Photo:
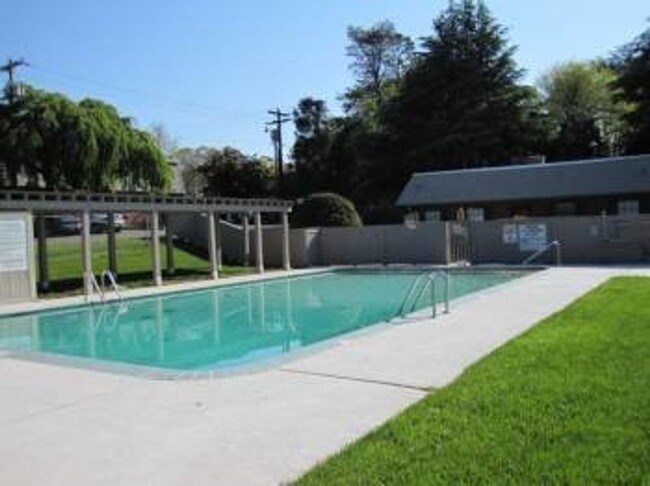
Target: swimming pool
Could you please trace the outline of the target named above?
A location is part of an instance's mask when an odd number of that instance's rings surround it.
[[[0,318],[0,350],[26,351],[151,367],[168,370],[224,370],[260,363],[315,344],[392,319],[396,316],[409,289],[423,271],[369,270],[350,270],[333,271],[292,278],[279,278],[238,285],[225,285],[204,290],[172,293],[105,304],[81,306]],[[451,271],[450,276],[450,297],[454,299],[513,279],[528,273],[524,271]],[[420,309],[430,305],[429,293],[425,292],[413,308]]]

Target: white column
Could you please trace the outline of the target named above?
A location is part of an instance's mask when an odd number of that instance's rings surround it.
[[[114,221],[115,223],[114,212],[110,211],[107,215],[107,235],[108,257],[108,267],[111,272],[116,276],[118,270],[117,263],[116,240],[115,230]]]
[[[214,212],[215,224],[215,244],[217,265],[217,269],[221,271],[222,265],[222,246],[221,237],[220,222],[221,220],[219,212]]]
[[[151,237],[152,259],[152,264],[154,285],[158,286],[162,286],[162,275],[160,253],[159,228],[159,214],[158,210],[153,210],[151,214]]]
[[[290,260],[290,242],[289,223],[288,212],[282,212],[282,259],[283,269],[287,271],[291,269]]]
[[[211,278],[215,280],[219,278],[218,271],[217,246],[216,239],[216,228],[215,213],[211,211],[208,214],[208,249],[209,253],[210,265]]]
[[[250,266],[250,236],[249,219],[249,215],[246,213],[242,215],[243,221],[242,225],[243,231],[243,256],[244,266]]]
[[[173,234],[171,222],[171,215],[166,213],[165,218],[165,232],[166,254],[166,267],[168,274],[173,275],[175,272],[174,251],[173,238]]]
[[[81,230],[82,248],[82,263],[84,286],[84,293],[89,296],[92,292],[91,275],[93,271],[92,268],[91,240],[90,227],[90,214],[89,210],[84,210],[82,213],[82,226]]]
[[[39,286],[42,291],[48,290],[49,285],[49,271],[48,266],[47,243],[46,225],[45,216],[41,214],[37,216],[38,257],[39,271]]]
[[[261,212],[257,211],[255,214],[256,241],[256,263],[257,273],[264,273],[263,248],[263,236],[262,231]]]

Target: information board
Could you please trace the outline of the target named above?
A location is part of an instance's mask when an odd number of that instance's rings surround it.
[[[503,244],[512,244],[517,243],[518,239],[517,232],[517,226],[514,224],[503,224]]]
[[[520,251],[538,251],[544,248],[547,244],[547,225],[538,223],[518,224],[518,231],[519,247]]]
[[[28,252],[29,246],[28,233],[25,219],[0,219],[0,272],[5,272],[24,271],[28,270]]]

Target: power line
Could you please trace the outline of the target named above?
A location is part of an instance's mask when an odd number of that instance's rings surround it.
[[[232,118],[250,118],[259,116],[259,112],[240,112],[222,107],[199,103],[145,90],[124,87],[78,75],[63,72],[39,65],[31,65],[32,70],[45,74],[100,87],[110,90],[148,98],[157,100],[160,104],[160,102],[184,108],[208,112],[214,116],[216,112],[220,112],[225,116]]]
[[[268,113],[274,117],[274,119],[266,123],[268,132],[269,125],[275,127],[270,130],[272,140],[274,145],[274,149],[276,172],[276,176],[278,180],[278,187],[281,193],[282,191],[283,169],[283,153],[282,130],[282,125],[292,120],[290,113],[284,113],[278,107],[274,110],[269,110]]]

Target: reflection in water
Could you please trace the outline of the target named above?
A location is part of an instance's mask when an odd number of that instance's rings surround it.
[[[282,279],[197,292],[178,293],[159,297],[5,318],[0,319],[0,348],[36,350],[66,355],[87,357],[175,369],[195,369],[205,367],[225,367],[244,364],[277,355],[394,317],[408,289],[418,274],[414,273],[380,273],[342,272],[291,279]],[[503,273],[482,273],[478,274],[464,273],[453,277],[452,296],[460,296],[513,278]],[[427,306],[426,293],[419,307]]]

